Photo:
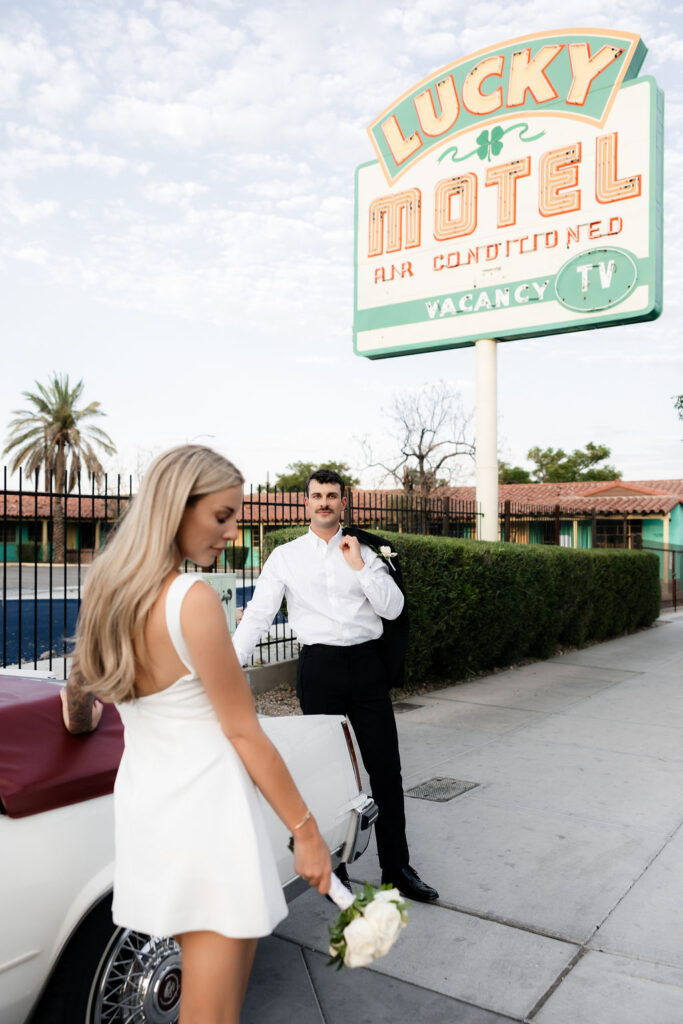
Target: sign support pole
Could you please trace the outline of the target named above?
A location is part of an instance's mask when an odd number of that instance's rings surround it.
[[[475,342],[476,362],[476,499],[482,514],[477,534],[479,539],[490,541],[499,541],[498,492],[497,411],[497,339],[480,339]]]

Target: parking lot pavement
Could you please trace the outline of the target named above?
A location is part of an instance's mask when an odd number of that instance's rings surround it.
[[[509,1020],[555,1024],[680,1024],[683,1019],[683,615],[668,613],[650,630],[411,699],[411,709],[397,715],[406,790],[435,778],[474,782],[475,787],[445,803],[408,796],[406,802],[412,864],[442,894],[437,905],[412,904],[410,924],[388,956],[363,970],[337,972],[324,966],[331,906],[312,891],[295,901],[275,937],[261,944],[244,1020],[259,1023],[342,1021],[491,1024]],[[379,883],[379,866],[372,847],[350,870],[353,881]],[[308,1000],[300,1013],[283,1013],[293,998]]]

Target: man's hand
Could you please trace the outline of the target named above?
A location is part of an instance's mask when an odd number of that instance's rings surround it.
[[[363,569],[365,564],[361,555],[360,548],[360,544],[357,537],[348,535],[344,535],[341,540],[339,547],[348,565],[357,572]]]

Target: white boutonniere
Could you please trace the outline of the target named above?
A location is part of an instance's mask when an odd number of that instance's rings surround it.
[[[395,567],[392,562],[391,559],[397,555],[397,552],[393,551],[389,545],[381,545],[377,552],[380,557],[391,566],[391,569],[395,571]]]

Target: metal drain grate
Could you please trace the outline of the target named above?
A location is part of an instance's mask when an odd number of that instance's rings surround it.
[[[435,777],[406,791],[407,796],[439,802],[446,802],[478,786],[479,783],[445,777]]]
[[[394,712],[400,713],[409,711],[424,707],[424,705],[420,704],[412,703],[404,701],[398,701],[393,703],[393,708]]]

